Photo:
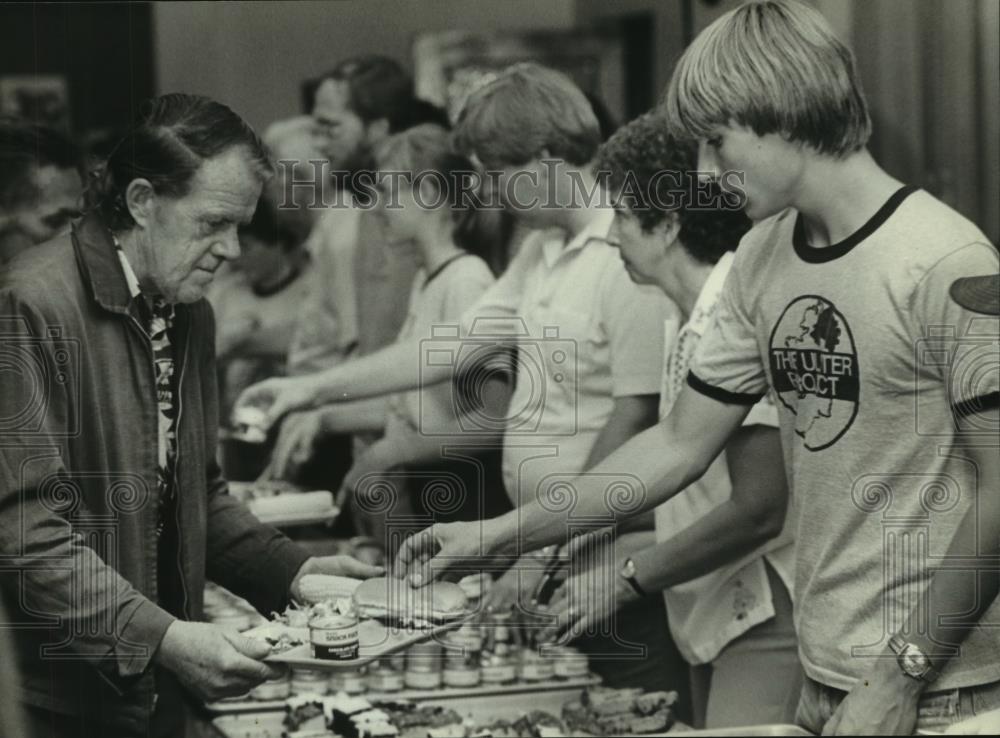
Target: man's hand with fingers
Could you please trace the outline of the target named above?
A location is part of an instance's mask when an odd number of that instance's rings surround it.
[[[571,640],[610,621],[615,612],[640,599],[636,593],[619,574],[616,565],[594,567],[573,573],[555,592],[549,605],[549,615],[556,620],[541,632],[541,639],[546,640],[565,637]]]
[[[209,702],[244,694],[263,681],[280,676],[284,670],[283,666],[264,663],[263,659],[271,653],[268,645],[209,624],[176,620],[167,629],[154,660],[158,664],[172,672],[182,684],[196,696]]]
[[[241,393],[234,406],[234,416],[244,407],[255,407],[265,413],[265,425],[268,429],[285,415],[293,411],[311,409],[317,402],[317,392],[313,381],[308,377],[277,377],[268,379],[250,386]]]
[[[394,576],[408,579],[412,586],[418,587],[440,578],[449,570],[474,564],[484,564],[484,558],[492,559],[498,552],[499,544],[493,537],[490,521],[475,521],[435,524],[416,533],[403,541],[397,554],[393,571]]]
[[[544,572],[544,562],[534,557],[526,556],[520,559],[497,579],[483,599],[483,613],[505,612],[516,606],[529,610],[532,604],[530,600]]]
[[[555,618],[554,622],[540,633],[543,639],[552,639],[565,636],[571,639],[610,622],[617,611],[640,600],[640,596],[620,573],[625,560],[633,554],[654,543],[652,531],[634,531],[614,537],[605,529],[577,536],[566,546],[570,569],[569,577],[555,592],[550,602],[549,615]]]
[[[317,442],[323,437],[322,410],[291,413],[280,422],[280,428],[270,462],[261,477],[263,479],[294,479],[298,472],[313,457]]]

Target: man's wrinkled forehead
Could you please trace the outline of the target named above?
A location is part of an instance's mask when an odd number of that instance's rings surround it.
[[[269,176],[255,165],[244,147],[234,147],[202,163],[192,177],[188,192],[183,199],[190,205],[196,206],[200,209],[223,209],[234,216],[244,213],[249,206],[251,216],[263,186]]]

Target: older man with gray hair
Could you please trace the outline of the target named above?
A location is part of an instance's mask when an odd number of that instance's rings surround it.
[[[0,588],[15,628],[23,672],[20,697],[37,736],[154,736],[183,734],[187,701],[241,694],[272,675],[267,646],[199,621],[206,577],[245,597],[262,613],[284,609],[304,572],[320,572],[365,577],[382,571],[345,557],[312,558],[276,530],[260,523],[228,490],[216,461],[217,408],[213,314],[203,296],[220,264],[238,256],[237,226],[249,221],[272,166],[254,131],[227,107],[203,97],[175,94],[154,99],[108,160],[96,209],[73,224],[72,232],[26,252],[0,279],[0,329],[5,334],[0,364],[0,550],[5,560]]]

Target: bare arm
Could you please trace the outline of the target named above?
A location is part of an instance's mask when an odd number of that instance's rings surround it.
[[[639,433],[657,423],[659,396],[654,394],[624,396],[615,398],[612,412],[595,442],[586,462],[585,470],[590,470],[609,455]],[[622,522],[617,529],[618,534],[632,531],[651,530],[654,524],[652,510]]]
[[[421,344],[413,339],[394,343],[374,353],[349,361],[318,374],[312,376],[311,381],[315,388],[317,404],[353,400],[411,390],[451,379],[453,375],[452,366],[428,366],[420,360]]]
[[[661,422],[636,436],[592,469],[575,480],[576,504],[573,515],[581,518],[607,518],[610,524],[651,509],[676,494],[703,474],[749,411],[749,406],[724,404],[685,387],[670,414]],[[528,550],[566,541],[565,513],[552,513],[560,507],[560,489],[546,489],[532,504],[499,517],[494,532],[507,553],[519,542]],[[634,504],[609,506],[605,498],[611,481],[615,476],[640,493]]]
[[[585,468],[591,469],[615,450],[623,445],[638,433],[654,425],[657,420],[658,396],[653,394],[615,397],[613,409],[600,433],[595,441],[587,460]]]
[[[782,531],[788,504],[788,488],[784,470],[778,429],[757,425],[740,428],[725,449],[733,486],[731,498],[711,511],[692,525],[671,538],[634,555],[640,581],[647,591],[664,589],[702,576],[753,551]]]
[[[606,520],[611,524],[648,510],[668,499],[701,476],[745,418],[750,409],[747,405],[725,404],[685,387],[667,418],[632,439],[589,472],[576,478],[574,517]],[[564,544],[567,538],[565,491],[556,486],[541,492],[539,499],[499,517],[481,522],[434,525],[406,540],[397,555],[395,573],[399,576],[414,574],[413,584],[417,586],[451,567],[490,556],[511,556],[553,544]],[[628,488],[637,491],[632,500],[622,500],[618,493]],[[606,503],[606,494],[619,503],[614,510]],[[614,490],[614,479],[620,480],[624,489]]]
[[[386,423],[387,404],[388,398],[382,397],[375,397],[365,399],[327,404],[317,410],[320,414],[320,430],[325,434],[345,434],[365,432],[380,432],[384,430]]]

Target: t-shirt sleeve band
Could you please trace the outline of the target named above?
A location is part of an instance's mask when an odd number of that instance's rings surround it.
[[[995,392],[990,393],[956,403],[952,407],[954,415],[958,418],[963,418],[978,412],[1000,408],[1000,392]]]
[[[765,393],[736,393],[711,385],[697,377],[694,373],[689,371],[687,378],[687,384],[696,391],[710,398],[726,404],[744,405],[752,406],[762,399]]]

